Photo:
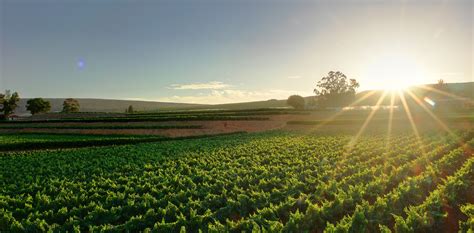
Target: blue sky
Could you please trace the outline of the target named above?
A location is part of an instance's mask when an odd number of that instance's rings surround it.
[[[25,97],[67,97],[153,100],[174,102],[223,103],[284,98],[292,94],[310,95],[316,82],[331,70],[340,70],[349,77],[360,81],[362,89],[384,88],[400,79],[409,84],[433,82],[440,78],[450,82],[473,81],[473,2],[468,0],[436,1],[432,0],[410,1],[359,0],[313,1],[218,1],[76,0],[0,0],[0,89],[13,89]]]

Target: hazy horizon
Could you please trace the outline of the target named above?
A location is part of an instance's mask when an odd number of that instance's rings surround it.
[[[112,1],[0,0],[0,90],[9,89],[19,92],[22,97],[60,98],[65,97],[138,100],[209,104],[244,102],[286,98],[291,94],[311,95],[317,81],[331,70],[338,70],[361,83],[359,91],[386,88],[400,77],[406,85],[434,83],[440,78],[448,82],[473,82],[473,31],[474,21],[473,4],[470,0],[397,2],[367,0],[357,1],[169,1]]]
[[[283,100],[287,99],[288,96],[284,96],[281,98],[259,99],[252,100],[248,101],[240,101],[236,100],[235,102],[217,103],[204,103],[182,102],[163,101],[157,100],[152,100],[136,98],[125,98],[121,99],[117,98],[103,98],[97,97],[99,98],[91,97],[85,97],[63,96],[57,96],[55,97],[43,97],[41,98],[52,99],[64,99],[68,98],[87,99],[91,99],[110,100],[115,101],[113,100],[124,101],[134,101],[153,102],[174,103],[191,104],[210,105],[233,104],[243,103],[250,102],[258,102],[274,100]],[[383,93],[384,89],[368,89],[366,90],[360,90],[356,92],[359,93],[364,93],[368,91],[379,91]],[[38,98],[37,96],[21,96],[21,99],[27,99]],[[473,81],[468,81],[470,82],[458,82],[446,83],[449,84],[454,84],[473,83]],[[303,97],[308,97],[315,96],[314,92],[309,94],[310,95],[303,95]],[[425,84],[419,84],[422,85],[434,85],[437,83],[427,83]],[[412,86],[415,87],[417,86]],[[8,90],[10,89],[5,89]]]

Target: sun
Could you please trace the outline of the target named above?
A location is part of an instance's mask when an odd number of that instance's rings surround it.
[[[366,77],[374,89],[379,89],[395,91],[403,90],[411,86],[423,83],[426,76],[422,68],[416,60],[411,58],[408,56],[397,53],[393,53],[377,57],[367,66]]]

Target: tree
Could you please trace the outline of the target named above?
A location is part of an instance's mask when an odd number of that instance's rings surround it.
[[[76,99],[70,98],[66,99],[65,99],[63,103],[63,112],[68,113],[79,112],[80,107],[79,103]]]
[[[134,111],[132,104],[131,106],[130,104],[127,110],[126,108],[126,113],[133,113]]]
[[[296,109],[304,109],[305,105],[305,99],[302,97],[298,95],[291,95],[287,100],[287,105],[289,105]]]
[[[14,112],[20,99],[20,98],[17,92],[13,92],[15,93],[11,94],[10,90],[6,90],[5,94],[1,94],[0,92],[0,112],[3,112],[3,116],[5,119]]]
[[[38,113],[42,113],[50,111],[51,107],[51,106],[50,102],[45,100],[41,98],[35,98],[27,101],[26,109],[30,111],[32,115],[34,115]]]
[[[343,73],[339,71],[335,72],[334,71],[330,71],[327,76],[322,78],[317,84],[314,90],[318,100],[318,104],[322,107],[340,107],[345,106],[351,103],[355,98],[356,90],[359,86],[359,83],[354,79],[348,79]]]
[[[435,84],[435,88],[441,91],[447,91],[447,83],[445,83],[443,79],[439,79],[437,82],[437,84]]]

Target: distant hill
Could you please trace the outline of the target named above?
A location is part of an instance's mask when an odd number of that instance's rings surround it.
[[[286,104],[286,99],[282,100],[271,99],[271,100],[237,103],[212,105],[208,104],[169,103],[165,102],[140,101],[122,100],[98,99],[87,99],[77,98],[81,106],[81,112],[124,112],[129,105],[132,105],[135,110],[140,111],[176,110],[189,110],[212,109],[228,109],[232,110],[245,109],[270,108],[281,108],[288,107]],[[447,83],[447,89],[449,92],[458,96],[474,99],[474,82],[467,82],[465,83]],[[375,105],[377,101],[384,91],[378,90],[372,91],[368,90],[357,93],[357,98],[360,98],[370,92],[375,92],[364,100],[358,103],[359,106],[368,105]],[[62,110],[62,104],[65,98],[47,98],[46,100],[50,101],[52,105],[51,112],[58,112]],[[19,106],[15,112],[20,115],[29,113],[27,112],[25,107],[27,99],[21,99]],[[419,96],[424,96],[430,93],[419,86],[415,86],[411,90]],[[382,104],[383,105],[390,105],[390,96],[387,96]],[[399,103],[398,97],[395,97],[395,104]],[[435,84],[427,84],[426,87],[433,87]],[[314,97],[310,96],[305,98],[309,100]]]
[[[80,104],[80,112],[114,112],[123,113],[131,104],[135,111],[151,111],[174,110],[191,110],[214,109],[232,109],[236,110],[243,109],[272,108],[281,108],[288,107],[286,104],[286,100],[273,100],[249,102],[226,104],[209,105],[203,104],[173,103],[164,102],[142,101],[119,100],[101,99],[89,99],[77,98]],[[52,107],[51,112],[57,112],[61,111],[64,98],[43,98],[46,100],[51,102]],[[30,99],[28,98],[20,100],[17,110],[14,112],[18,115],[22,115],[30,113],[26,109],[26,102]]]
[[[140,111],[148,111],[164,109],[180,109],[200,107],[203,107],[207,105],[194,104],[175,103],[144,101],[119,100],[103,99],[94,99],[76,98],[79,102],[80,106],[80,112],[124,112],[131,104],[135,110]],[[62,105],[65,98],[45,98],[45,100],[50,101],[52,106],[51,111],[54,112],[58,112],[62,110]],[[19,115],[30,113],[26,109],[26,102],[30,99],[21,99],[15,112]]]

